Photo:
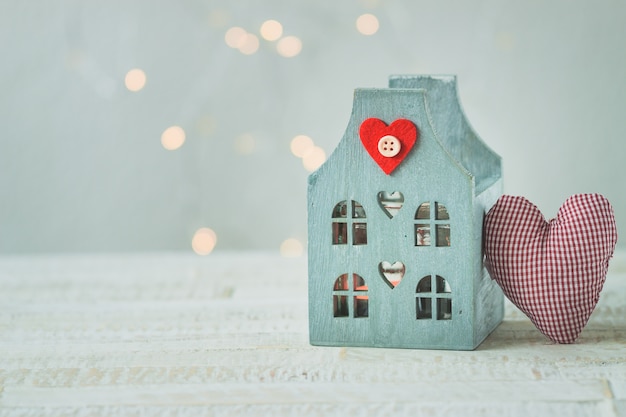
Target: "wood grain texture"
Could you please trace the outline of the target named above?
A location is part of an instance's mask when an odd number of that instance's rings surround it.
[[[0,258],[0,416],[266,416],[401,415],[618,416],[626,414],[626,253],[616,253],[599,303],[577,344],[555,345],[534,328],[528,319],[508,302],[505,306],[505,321],[474,351],[449,351],[311,346],[308,342],[306,258],[286,259],[272,253],[216,253],[204,258],[173,253],[134,255],[18,256]]]
[[[500,157],[491,151],[473,131],[461,109],[457,96],[455,76],[405,76],[390,78],[392,88],[355,89],[352,112],[345,132],[335,151],[320,168],[309,176],[308,201],[308,228],[310,341],[315,345],[474,350],[502,320],[504,297],[499,287],[490,279],[482,264],[483,217],[502,192]],[[404,276],[398,285],[390,287],[381,275],[380,264],[401,263]],[[375,145],[389,135],[399,135],[393,140],[403,144],[397,160],[390,161]],[[389,216],[378,198],[382,194],[402,194],[404,203],[394,216]],[[414,129],[406,136],[402,127],[417,129],[419,139],[413,144]],[[354,294],[355,287],[367,288],[367,293]],[[354,274],[362,285],[349,284]],[[435,279],[444,281],[444,285],[435,285]],[[429,206],[426,214],[420,208]]]

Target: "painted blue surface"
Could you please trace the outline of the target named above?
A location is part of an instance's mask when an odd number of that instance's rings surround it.
[[[468,124],[458,103],[455,77],[391,76],[389,89],[359,89],[355,91],[352,113],[344,136],[328,160],[309,177],[308,199],[309,271],[309,316],[310,342],[315,345],[455,349],[474,349],[503,319],[503,294],[484,269],[482,261],[482,223],[484,215],[501,193],[501,159],[481,141]],[[359,127],[364,120],[371,117],[379,118],[389,124],[400,118],[410,119],[418,128],[420,138],[402,163],[390,175],[386,175],[366,151],[359,138]],[[393,194],[390,205],[398,204],[399,192],[403,198],[402,206],[391,217],[378,197]],[[388,266],[398,262],[404,266],[404,275],[395,287],[388,282],[399,278]],[[416,229],[430,230],[430,246],[419,246]],[[415,219],[418,208],[425,203],[430,205],[429,219]],[[334,209],[345,200],[347,209],[346,218],[333,218]],[[346,275],[350,278],[345,286],[336,283]],[[365,282],[353,282],[354,273]],[[435,230],[440,230],[439,243]],[[359,241],[354,245],[355,234]]]

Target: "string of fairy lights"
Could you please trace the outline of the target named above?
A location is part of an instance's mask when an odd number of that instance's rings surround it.
[[[302,51],[304,47],[302,41],[298,36],[291,34],[285,34],[283,26],[280,22],[274,19],[270,19],[263,22],[257,31],[251,31],[239,26],[233,26],[224,31],[224,41],[227,46],[245,55],[251,55],[258,52],[262,41],[273,44],[273,50],[282,57],[292,59],[297,57]],[[314,171],[326,161],[326,151],[315,144],[313,139],[306,135],[297,135],[290,142],[290,151],[295,157],[300,158],[304,169],[310,172]],[[209,227],[202,227],[196,230],[191,240],[191,248],[197,255],[208,255],[217,247],[218,237],[215,231]],[[162,147],[168,151],[176,151],[184,145],[186,138],[185,130],[180,126],[175,125],[165,128],[160,137]],[[126,73],[124,81],[125,87],[132,92],[138,92],[146,87],[148,78],[146,72],[140,68],[133,68]],[[355,21],[355,29],[364,36],[374,35],[379,30],[379,22],[377,17],[369,12],[357,17]],[[293,237],[289,237],[282,242],[279,249],[282,256],[287,257],[300,257],[304,252],[304,243]],[[243,135],[236,139],[236,149],[242,153],[251,153],[254,149],[254,138],[248,135]]]

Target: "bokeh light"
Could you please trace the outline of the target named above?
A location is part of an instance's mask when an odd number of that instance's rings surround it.
[[[192,239],[192,248],[195,253],[199,255],[207,255],[211,253],[215,247],[217,243],[217,235],[211,228],[204,227],[197,230],[194,235]]]
[[[497,47],[501,50],[505,51],[509,51],[513,49],[515,45],[515,39],[512,33],[508,32],[498,32],[495,39]]]
[[[208,17],[208,22],[211,27],[220,28],[226,26],[230,18],[230,14],[227,10],[219,9],[214,9],[209,12]]]
[[[310,149],[314,146],[313,140],[309,136],[303,135],[296,135],[292,140],[290,144],[290,149],[293,155],[297,157],[302,158],[306,153]]]
[[[283,32],[283,28],[281,23],[275,20],[267,20],[261,25],[260,32],[261,36],[266,40],[271,41],[276,41],[282,36]]]
[[[356,27],[359,32],[364,35],[373,35],[378,31],[379,27],[379,23],[378,19],[375,15],[367,13],[369,14],[364,14],[358,17],[356,21]]]
[[[258,37],[254,34],[248,33],[244,39],[243,44],[238,48],[240,52],[246,55],[250,55],[256,53],[259,48],[259,41]]]
[[[206,114],[201,116],[196,120],[195,127],[197,132],[201,135],[205,136],[209,136],[214,133],[217,127],[217,121],[213,115]]]
[[[235,139],[235,149],[238,153],[243,154],[250,154],[254,152],[256,145],[256,141],[254,136],[248,133],[240,135]]]
[[[161,142],[163,147],[168,150],[175,150],[181,147],[185,141],[186,136],[184,130],[179,126],[171,126],[164,131],[161,136]]]
[[[302,162],[304,167],[307,171],[312,172],[318,168],[324,163],[326,159],[326,155],[324,150],[318,146],[314,146],[305,152],[302,158]]]
[[[292,238],[288,238],[281,243],[280,248],[280,252],[281,256],[290,258],[301,257],[304,251],[304,246],[298,239]]]
[[[245,43],[248,34],[246,30],[240,27],[235,26],[227,30],[225,36],[225,42],[229,47],[237,49],[241,47]]]
[[[140,90],[145,86],[146,82],[146,75],[144,71],[140,69],[136,68],[127,72],[125,79],[125,85],[127,89],[133,92],[136,92]]]
[[[302,48],[302,42],[298,37],[294,36],[287,36],[280,39],[276,45],[277,52],[284,57],[295,57],[301,52]]]

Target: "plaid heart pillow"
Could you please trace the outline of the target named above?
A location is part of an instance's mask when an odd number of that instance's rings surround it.
[[[561,206],[555,219],[546,221],[538,208],[523,197],[502,196],[485,216],[485,263],[491,277],[497,281],[504,293],[518,308],[524,312],[542,333],[557,343],[571,343],[575,341],[586,324],[596,305],[606,277],[609,261],[613,254],[617,239],[617,234],[613,210],[607,199],[597,194],[579,194],[571,197]]]

